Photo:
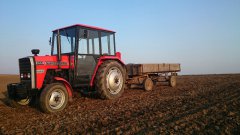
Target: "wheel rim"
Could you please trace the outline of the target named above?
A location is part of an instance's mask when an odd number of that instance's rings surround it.
[[[49,102],[49,106],[53,109],[57,109],[61,108],[65,101],[65,97],[63,92],[61,90],[57,89],[53,91],[50,95]]]
[[[111,94],[116,94],[120,92],[122,88],[123,84],[123,77],[121,72],[117,67],[114,67],[110,68],[107,74],[106,81],[107,79],[107,88]]]
[[[30,103],[30,99],[28,98],[24,99],[19,100],[21,101],[16,102],[21,105],[26,105]]]

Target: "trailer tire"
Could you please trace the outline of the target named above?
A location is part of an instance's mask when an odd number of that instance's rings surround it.
[[[69,97],[66,89],[63,84],[59,83],[51,83],[53,84],[48,84],[43,90],[40,95],[40,106],[43,112],[48,113],[52,113],[56,112],[61,111],[67,106],[68,101],[68,97]]]
[[[125,85],[125,75],[126,75],[125,71],[120,63],[116,61],[108,60],[110,61],[105,61],[99,68],[96,75],[95,82],[95,89],[96,89],[99,96],[103,99],[114,99],[118,98],[123,94]]]
[[[177,82],[176,83],[177,79],[176,81],[176,76],[171,76],[169,80],[170,85],[171,87],[175,87]]]
[[[143,83],[144,89],[147,91],[152,91],[154,86],[154,84],[151,78],[146,78]]]

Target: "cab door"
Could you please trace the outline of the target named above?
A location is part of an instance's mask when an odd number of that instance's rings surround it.
[[[91,81],[94,70],[98,62],[99,56],[100,58],[99,40],[98,31],[82,29],[79,30],[78,50],[76,65],[75,79],[74,84],[75,87],[88,86],[90,85],[90,81]]]

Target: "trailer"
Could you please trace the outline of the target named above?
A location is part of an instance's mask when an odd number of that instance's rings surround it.
[[[176,81],[177,72],[179,72],[181,71],[180,64],[173,64],[167,63],[163,63],[161,64],[127,64],[126,67],[128,77],[126,80],[126,88],[131,88],[131,85],[138,85],[143,86],[143,88],[147,91],[151,91],[158,82],[164,82],[169,84],[170,86],[175,87],[176,85],[177,79]]]

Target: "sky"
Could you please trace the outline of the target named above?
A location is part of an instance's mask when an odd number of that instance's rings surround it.
[[[18,63],[18,59],[27,56],[31,56],[31,49],[40,49],[40,55],[50,54],[50,47],[48,41],[51,34],[52,30],[62,27],[80,23],[104,28],[116,31],[116,39],[117,51],[122,52],[122,58],[125,63],[181,63],[181,74],[211,74],[240,73],[240,0],[141,0],[91,0],[87,1],[77,0],[53,0],[49,1],[45,0],[38,1],[28,0],[0,0],[0,74],[19,74]]]

